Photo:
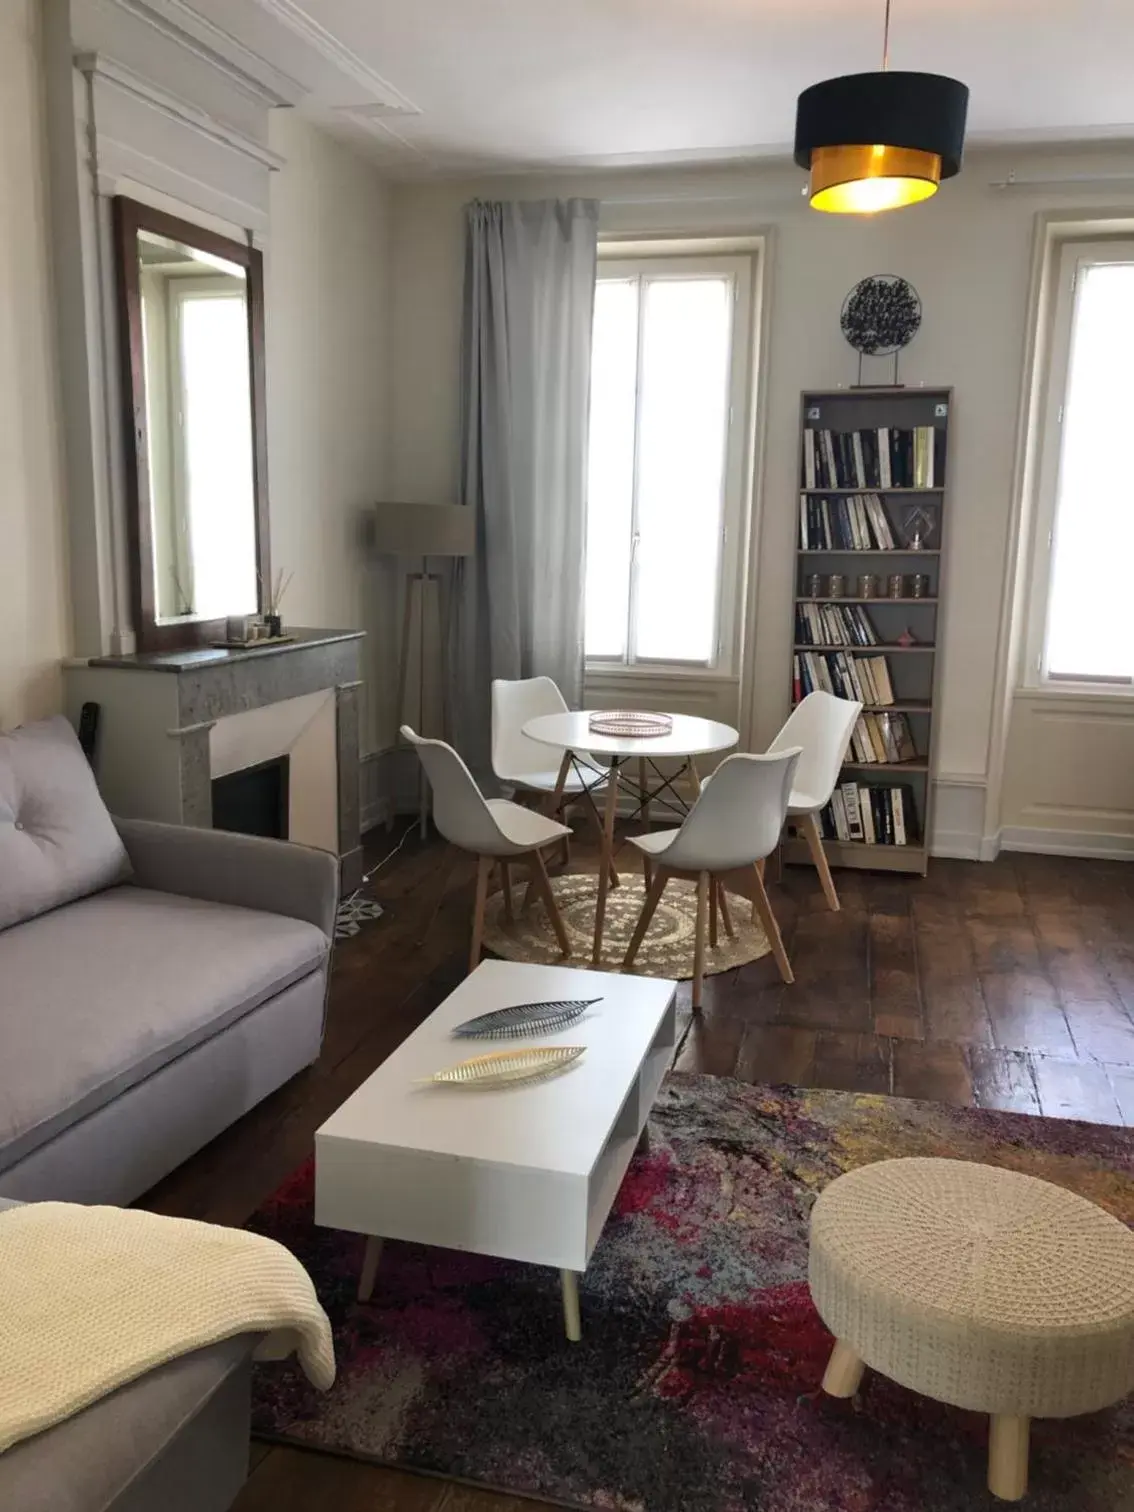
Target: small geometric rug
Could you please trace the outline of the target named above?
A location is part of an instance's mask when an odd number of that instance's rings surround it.
[[[334,938],[339,941],[351,938],[359,934],[363,926],[382,917],[384,912],[383,906],[375,900],[363,896],[361,892],[357,892],[340,902],[336,915]]]
[[[668,883],[634,963],[634,975],[683,980],[692,978],[697,899],[696,884],[675,878]],[[504,917],[502,892],[491,895],[486,912],[484,943],[491,952],[508,960],[546,964],[561,963],[562,957],[545,910],[538,902],[525,913],[520,911],[527,884],[513,885],[514,924],[508,924]],[[572,945],[572,961],[589,962],[593,941],[598,882],[594,874],[569,874],[552,878],[551,886]],[[599,970],[618,971],[645,901],[645,889],[641,873],[621,872],[619,887],[608,890],[604,926],[604,946]],[[727,905],[737,938],[730,940],[721,922],[717,947],[706,946],[705,973],[714,975],[757,960],[771,951],[761,924],[751,922],[752,902],[729,892]]]
[[[986,1491],[987,1418],[928,1400],[868,1371],[856,1400],[835,1400],[818,1391],[832,1341],[813,1308],[806,1281],[808,1215],[816,1195],[842,1171],[892,1156],[928,1155],[988,1162],[1060,1182],[1134,1224],[1134,1131],[860,1094],[753,1087],[729,1079],[673,1074],[663,1087],[651,1119],[652,1151],[635,1157],[580,1287],[584,1338],[574,1345],[564,1338],[558,1276],[550,1269],[390,1242],[384,1250],[371,1303],[355,1300],[363,1239],[313,1225],[311,1164],[298,1171],[253,1219],[251,1226],[290,1247],[308,1269],[333,1325],[339,1374],[332,1392],[321,1397],[291,1363],[256,1366],[253,1429],[261,1436],[602,1512],[988,1512],[1003,1506]],[[1134,1403],[1133,1399],[1104,1413],[1033,1424],[1028,1512],[1134,1512]]]

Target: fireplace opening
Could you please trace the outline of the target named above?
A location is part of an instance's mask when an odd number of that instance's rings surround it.
[[[214,779],[212,783],[213,828],[222,830],[279,839],[288,839],[289,785],[289,758],[285,755]]]

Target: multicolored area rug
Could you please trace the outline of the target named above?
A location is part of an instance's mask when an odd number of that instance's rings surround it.
[[[751,1087],[731,1080],[674,1074],[664,1086],[651,1123],[652,1151],[635,1159],[581,1287],[584,1341],[572,1346],[563,1336],[558,1277],[549,1270],[393,1243],[386,1246],[371,1303],[354,1300],[364,1241],[312,1224],[312,1166],[298,1170],[251,1224],[290,1247],[309,1269],[334,1326],[340,1377],[331,1393],[320,1398],[291,1364],[257,1367],[253,1425],[260,1436],[466,1480],[575,1507],[650,1512],[965,1512],[1000,1506],[985,1489],[987,1420],[920,1397],[869,1372],[855,1402],[830,1399],[817,1390],[832,1342],[812,1307],[806,1282],[808,1214],[817,1192],[844,1170],[892,1156],[933,1155],[988,1162],[1035,1174],[1074,1189],[1134,1224],[1134,1131],[855,1094]],[[1033,1425],[1029,1512],[1130,1512],[1134,1507],[1134,1399],[1092,1417]]]

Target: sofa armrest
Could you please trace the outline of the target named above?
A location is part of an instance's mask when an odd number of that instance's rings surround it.
[[[261,910],[312,923],[332,942],[339,891],[338,859],[328,852],[291,843],[216,830],[130,819],[114,820],[127,851],[137,886],[193,898]]]

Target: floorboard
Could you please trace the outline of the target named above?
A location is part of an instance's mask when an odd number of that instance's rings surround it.
[[[769,891],[795,971],[795,985],[782,985],[770,957],[706,980],[704,1014],[691,1018],[687,983],[680,998],[687,1029],[676,1062],[683,1069],[762,1082],[857,1090],[1134,1126],[1134,869],[1121,863],[1006,854],[990,865],[935,859],[925,879],[837,872],[841,911],[829,912],[810,867],[769,868]],[[155,1210],[239,1225],[310,1150],[315,1129],[447,994],[463,975],[474,868],[467,858],[409,832],[399,853],[378,871],[368,888],[386,912],[336,952],[326,1038],[319,1062],[272,1096],[149,1193],[143,1202]],[[333,1506],[339,1512],[520,1512],[534,1503],[291,1448],[256,1446],[252,1472],[235,1512],[301,1512]],[[378,832],[367,839],[371,865],[385,856],[403,835]],[[574,866],[593,867],[595,855],[582,838],[574,846]]]

